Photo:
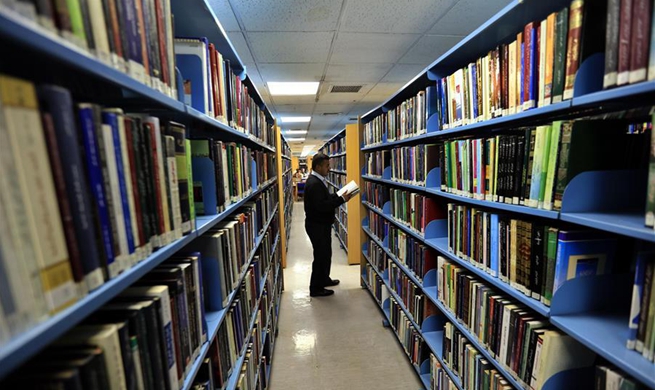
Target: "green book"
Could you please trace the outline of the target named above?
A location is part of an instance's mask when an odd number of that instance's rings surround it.
[[[534,152],[534,158],[532,167],[530,193],[529,199],[526,200],[526,205],[530,207],[537,207],[538,205],[541,188],[541,175],[543,167],[542,167],[546,144],[549,131],[549,126],[537,126]]]
[[[557,250],[558,229],[552,227],[548,229],[547,239],[547,243],[546,247],[547,249],[545,273],[544,274],[544,281],[542,284],[543,291],[541,295],[541,302],[544,304],[549,306],[552,298],[553,292]]]
[[[562,101],[564,88],[566,59],[569,11],[567,6],[557,13],[556,23],[555,27],[554,60],[552,96],[552,102],[557,103]]]
[[[546,171],[546,177],[544,189],[545,193],[542,200],[542,208],[548,210],[552,210],[553,206],[554,185],[555,179],[555,175],[557,164],[561,130],[562,125],[562,121],[555,121],[552,126],[550,143],[549,148],[549,154],[548,163]]]
[[[538,207],[543,209],[543,203],[545,195],[546,183],[548,169],[549,163],[551,139],[553,130],[553,125],[548,125],[546,131],[544,141],[540,176],[540,182],[538,202]]]
[[[655,132],[651,132],[651,137],[650,144],[651,146],[649,154],[648,177],[646,211],[645,222],[646,226],[651,227],[655,226]],[[655,120],[655,115],[653,115],[653,120]]]
[[[86,46],[87,42],[84,23],[81,6],[79,0],[65,0],[68,9],[73,36],[80,40],[79,44]]]
[[[195,208],[194,189],[194,185],[192,170],[191,147],[191,142],[188,138],[185,140],[186,160],[187,158],[188,179],[188,183],[192,183],[188,187],[190,209],[190,213],[192,230],[195,230],[196,224],[195,226],[196,214]]]

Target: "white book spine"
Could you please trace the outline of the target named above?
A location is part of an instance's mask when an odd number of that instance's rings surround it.
[[[91,22],[92,31],[95,47],[96,56],[104,63],[110,65],[112,62],[107,32],[107,28],[104,14],[102,0],[87,0]]]
[[[172,153],[168,153],[166,158],[167,162],[168,182],[168,190],[170,194],[170,199],[172,203],[173,221],[173,226],[174,238],[178,239],[182,237],[182,222],[181,209],[179,197],[179,189],[177,175],[177,167],[175,153],[174,140],[172,136],[166,136],[166,148],[167,152],[174,152]]]

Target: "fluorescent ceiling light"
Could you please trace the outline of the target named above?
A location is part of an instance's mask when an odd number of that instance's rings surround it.
[[[287,95],[315,95],[317,92],[319,86],[319,82],[267,82],[270,94],[274,96]]]
[[[305,145],[303,148],[301,155],[301,157],[305,157],[312,153],[313,149],[317,146],[315,145]]]
[[[287,138],[285,139],[289,142],[300,142],[305,141],[305,138],[303,137],[301,138]]]
[[[310,122],[311,118],[311,116],[282,116],[280,119],[282,124],[283,123],[303,123]]]
[[[286,135],[300,135],[305,134],[309,131],[305,130],[288,130],[283,133]]]

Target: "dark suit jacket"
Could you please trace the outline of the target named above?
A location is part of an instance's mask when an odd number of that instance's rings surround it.
[[[335,215],[335,209],[344,203],[344,199],[336,194],[331,194],[321,180],[317,177],[313,175],[309,175],[305,185],[304,196],[304,208],[307,221],[317,223],[326,224],[330,224],[334,223]]]

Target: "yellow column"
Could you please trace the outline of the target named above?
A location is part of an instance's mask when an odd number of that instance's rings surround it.
[[[279,206],[278,216],[279,224],[280,240],[279,244],[281,248],[281,264],[283,268],[286,268],[286,249],[287,245],[286,238],[285,217],[284,212],[285,208],[284,199],[284,174],[282,160],[283,145],[281,136],[280,127],[275,125],[276,141],[276,156],[278,177],[277,175]],[[290,171],[287,175],[291,175]]]
[[[365,261],[361,250],[365,234],[362,229],[361,226],[365,213],[365,209],[361,202],[361,192],[347,203],[348,257],[348,261],[350,265],[360,264],[363,268]],[[347,177],[346,184],[353,180],[361,188],[363,183],[361,176],[361,167],[363,166],[364,156],[360,149],[363,127],[358,123],[346,125],[346,169]]]
[[[299,159],[296,157],[292,157],[291,163],[292,171],[293,172],[295,173],[299,168]]]

